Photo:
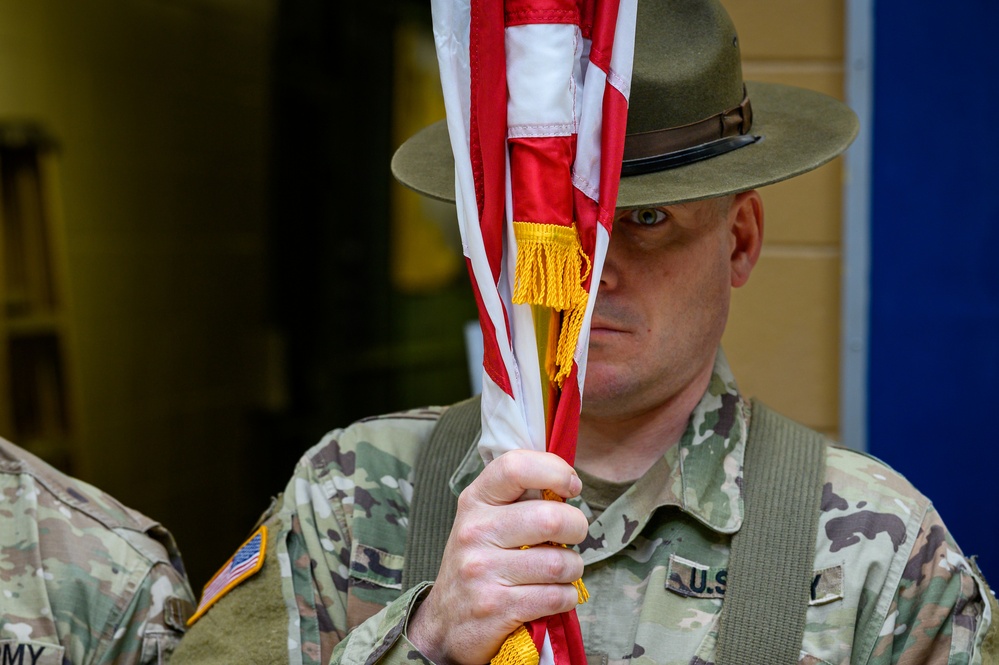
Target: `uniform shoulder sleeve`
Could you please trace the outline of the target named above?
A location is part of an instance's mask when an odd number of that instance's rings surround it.
[[[265,556],[262,566],[258,572],[223,596],[206,612],[193,623],[170,661],[173,665],[190,664],[206,665],[210,664],[227,665],[231,663],[279,663],[288,661],[288,614],[282,594],[280,564],[276,556]],[[274,519],[266,519],[269,537],[265,552],[274,552],[277,536],[281,531],[281,523]]]
[[[231,636],[222,616],[242,617],[242,608],[260,602],[259,595],[267,596],[267,606],[281,609],[270,614],[266,624],[258,623],[257,628],[280,636],[286,660],[295,663],[329,663],[335,646],[349,637],[352,651],[379,648],[387,637],[400,635],[384,622],[404,622],[410,600],[402,597],[401,576],[413,478],[413,464],[443,410],[435,407],[410,410],[363,419],[343,428],[332,430],[300,458],[280,497],[262,518],[272,537],[259,581],[239,583],[193,624],[188,637],[196,636],[205,653],[220,649]],[[181,662],[224,662],[189,660],[189,650],[184,648]]]
[[[6,590],[17,590],[16,601],[5,602],[4,620],[16,619],[31,627],[31,639],[63,649],[66,662],[159,663],[170,653],[183,634],[185,621],[193,608],[193,597],[175,541],[165,527],[123,504],[98,488],[65,474],[13,444],[0,440],[0,476],[6,496],[13,497],[0,544],[5,562],[13,565],[13,574],[4,575],[0,583]],[[17,575],[18,570],[39,574]]]
[[[930,500],[897,471],[871,455],[831,446],[827,460],[827,477],[823,492],[817,554],[822,566],[835,564],[842,572],[845,597],[856,603],[857,631],[853,638],[853,662],[886,665],[902,662],[929,665],[980,664],[980,644],[990,618],[984,603],[984,583],[949,532]]]

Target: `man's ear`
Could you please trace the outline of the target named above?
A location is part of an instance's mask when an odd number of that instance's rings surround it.
[[[763,238],[764,218],[762,199],[756,189],[736,194],[729,210],[729,226],[732,234],[731,271],[731,287],[740,287],[746,284],[761,252]]]

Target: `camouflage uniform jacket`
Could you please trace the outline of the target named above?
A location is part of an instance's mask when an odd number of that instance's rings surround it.
[[[15,665],[56,665],[164,663],[182,635],[185,618],[192,608],[193,596],[172,536],[156,522],[124,506],[100,490],[64,474],[20,448],[0,438],[0,626],[0,663]]]
[[[586,564],[584,580],[592,599],[576,609],[590,663],[712,664],[717,627],[725,591],[730,538],[742,525],[741,472],[750,412],[720,355],[709,389],[693,414],[685,435],[638,481],[591,523],[588,537],[578,548]],[[428,662],[405,637],[406,622],[427,584],[402,592],[401,583],[414,462],[443,410],[433,407],[366,419],[329,433],[303,457],[271,516],[286,608],[290,663]],[[983,600],[984,584],[960,551],[930,503],[901,476],[871,456],[830,446],[814,566],[815,574],[800,662],[809,664],[980,663],[979,645],[992,616]],[[474,445],[450,481],[456,493],[469,484],[483,467]],[[766,574],[781,585],[782,563],[776,560]]]

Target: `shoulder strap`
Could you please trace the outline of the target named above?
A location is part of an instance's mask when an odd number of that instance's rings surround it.
[[[732,540],[726,591],[720,622],[716,656],[717,665],[791,665],[799,662],[813,572],[815,543],[824,474],[826,442],[820,434],[782,416],[754,399],[743,473],[744,523]],[[781,569],[784,580],[780,585],[773,583],[772,571],[776,565]]]
[[[798,663],[813,572],[815,537],[825,465],[825,442],[821,435],[776,413],[755,400],[744,466],[745,519],[741,530],[733,537],[724,609],[719,632],[716,663],[783,665]],[[449,478],[478,433],[481,423],[478,396],[451,406],[440,418],[426,447],[418,457],[414,471],[414,491],[407,539],[402,584],[403,591],[422,581],[435,579],[458,504],[448,485]],[[769,573],[776,561],[787,573],[786,584],[774,585]]]
[[[433,431],[425,449],[420,452],[415,463],[413,490],[405,548],[405,564],[402,575],[402,591],[406,590],[421,582],[435,579],[456,512],[458,498],[450,491],[449,478],[479,433],[481,427],[480,408],[480,396],[475,396],[451,406],[443,413]]]

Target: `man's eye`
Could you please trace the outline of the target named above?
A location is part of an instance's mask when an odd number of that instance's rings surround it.
[[[637,224],[642,225],[649,226],[657,224],[665,218],[665,213],[661,210],[653,208],[645,208],[633,210],[630,215],[632,221]]]

